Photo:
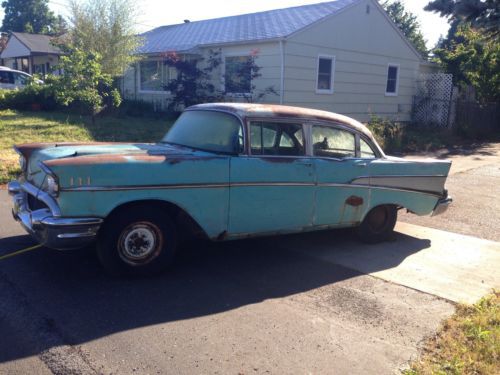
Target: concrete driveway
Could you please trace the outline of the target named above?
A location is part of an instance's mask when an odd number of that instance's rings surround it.
[[[453,313],[455,301],[473,301],[499,285],[500,243],[400,222],[392,242],[374,246],[360,245],[349,231],[332,231],[231,242],[220,244],[197,243],[187,246],[171,272],[155,278],[127,280],[110,278],[103,273],[91,249],[63,253],[42,249],[0,262],[0,373],[13,374],[36,373],[78,374],[229,373],[317,373],[382,374],[395,372],[416,356],[422,340],[435,332],[441,320]],[[10,217],[10,202],[5,191],[0,191],[0,255],[32,244],[31,240]],[[440,221],[438,216],[432,220],[439,225],[456,225],[452,218]]]

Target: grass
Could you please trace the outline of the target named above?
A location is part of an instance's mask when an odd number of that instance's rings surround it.
[[[18,166],[18,156],[12,149],[12,145],[33,142],[60,142],[83,141],[115,141],[152,142],[160,140],[173,121],[166,119],[156,119],[143,117],[115,116],[97,117],[93,124],[90,117],[58,112],[24,112],[8,110],[1,110],[0,117],[0,184],[3,184],[14,178],[19,171]]]
[[[420,359],[411,364],[410,369],[402,372],[406,375],[433,374],[451,374],[455,375],[482,374],[500,374],[500,292],[496,291],[493,294],[482,299],[474,305],[459,305],[455,314],[444,322],[442,327],[438,334],[426,343],[423,354]]]

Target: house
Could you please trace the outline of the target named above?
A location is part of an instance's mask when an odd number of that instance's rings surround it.
[[[43,75],[53,72],[53,67],[58,64],[59,58],[62,53],[59,48],[51,43],[52,37],[46,35],[12,32],[9,36],[7,43],[0,56],[3,65],[13,69],[20,70],[30,74],[39,74]]]
[[[268,94],[262,98],[262,102],[317,108],[336,112],[350,116],[362,121],[368,120],[372,114],[402,121],[410,120],[412,100],[420,73],[432,71],[432,67],[424,60],[391,20],[376,0],[338,0],[321,3],[236,16],[159,27],[143,34],[143,44],[138,52],[144,58],[125,74],[123,82],[123,93],[125,98],[152,102],[163,109],[168,102],[170,93],[165,91],[164,84],[177,75],[175,71],[163,63],[165,53],[174,51],[185,58],[207,57],[211,49],[221,52],[222,60],[215,82],[226,94],[228,101],[243,101],[251,84],[241,75],[235,74],[253,54],[257,54],[256,62],[262,75],[252,82],[258,91],[272,86],[279,95]]]

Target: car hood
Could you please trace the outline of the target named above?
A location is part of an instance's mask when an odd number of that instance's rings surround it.
[[[26,158],[27,164],[26,176],[27,180],[36,185],[41,187],[45,174],[40,166],[41,161],[50,169],[53,167],[68,166],[100,164],[123,162],[128,162],[136,160],[149,161],[153,162],[160,157],[164,160],[167,158],[174,158],[177,156],[188,156],[196,153],[196,151],[171,145],[138,143],[41,143],[37,144],[28,144],[16,146],[17,151]]]

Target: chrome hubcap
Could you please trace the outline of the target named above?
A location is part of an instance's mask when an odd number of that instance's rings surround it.
[[[118,248],[120,256],[124,261],[130,264],[135,265],[147,263],[156,257],[160,253],[162,246],[162,238],[160,229],[152,223],[148,222],[139,222],[128,226],[122,233],[119,239]]]

